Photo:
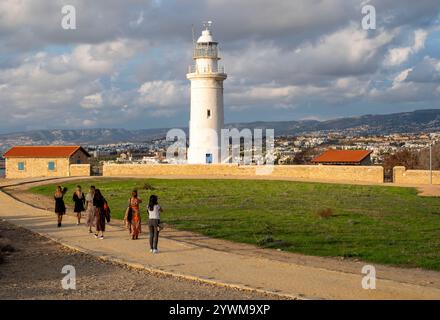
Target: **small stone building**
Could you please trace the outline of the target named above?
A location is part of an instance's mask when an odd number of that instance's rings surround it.
[[[320,155],[316,157],[311,162],[315,164],[328,165],[362,165],[364,166],[371,165],[371,155],[372,151],[366,150],[341,150],[329,149]]]
[[[58,177],[81,176],[90,176],[90,167],[89,162],[90,154],[80,146],[16,146],[7,151],[4,155],[6,162],[6,170],[5,177],[8,179],[13,179],[39,177]]]

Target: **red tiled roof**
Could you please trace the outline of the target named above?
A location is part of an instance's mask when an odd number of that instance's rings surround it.
[[[80,146],[17,146],[12,148],[4,154],[4,158],[13,157],[33,157],[40,158],[38,157],[49,158],[66,158],[70,157],[79,150],[81,150],[89,157],[90,157],[89,153]]]
[[[372,153],[372,151],[364,150],[335,150],[331,149],[326,151],[322,154],[314,158],[311,162],[320,163],[358,163],[362,161]]]

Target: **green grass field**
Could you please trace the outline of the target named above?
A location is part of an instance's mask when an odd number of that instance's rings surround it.
[[[142,209],[144,220],[146,216],[145,206],[150,194],[157,194],[165,211],[162,216],[163,221],[179,229],[194,231],[212,237],[247,243],[294,252],[320,256],[341,256],[386,264],[440,270],[440,198],[419,197],[415,189],[390,187],[309,183],[284,181],[216,180],[161,180],[153,179],[131,180],[118,180],[100,179],[81,183],[84,189],[93,184],[102,190],[109,203],[114,218],[122,218],[132,189],[137,188],[144,203]],[[54,185],[31,188],[32,192],[49,196],[54,193]],[[316,212],[328,208],[332,209],[333,215],[329,217],[322,217]],[[66,198],[70,203],[72,193],[77,182],[64,185],[70,189]],[[155,190],[145,190],[145,183],[150,184]]]

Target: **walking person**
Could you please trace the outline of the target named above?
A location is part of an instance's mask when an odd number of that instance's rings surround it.
[[[93,232],[92,228],[96,228],[95,217],[95,209],[96,209],[93,202],[96,188],[94,187],[96,186],[91,186],[89,191],[85,198],[86,202],[85,204],[86,212],[86,224],[89,228],[89,233],[93,233]]]
[[[142,200],[138,198],[138,192],[139,191],[135,190],[132,193],[132,197],[130,198],[128,202],[129,210],[131,210],[131,221],[130,226],[131,230],[132,240],[137,240],[139,235],[141,232],[141,224],[140,207],[140,203],[142,203]]]
[[[104,238],[105,227],[106,223],[107,215],[108,206],[104,197],[99,189],[96,189],[94,195],[93,204],[95,208],[95,218],[96,230],[95,237],[101,240],[105,239]]]
[[[131,205],[131,197],[128,202],[128,205],[126,211],[125,210],[124,221],[125,227],[126,227],[130,236],[132,233],[132,223],[133,211]]]
[[[75,214],[76,212],[77,218],[77,225],[80,225],[82,213],[85,211],[85,203],[86,201],[85,196],[82,190],[81,186],[78,185],[74,194],[73,193],[74,209]]]
[[[63,215],[67,214],[66,213],[66,208],[63,197],[67,191],[67,188],[62,188],[61,186],[57,186],[56,189],[54,196],[55,204],[55,212],[57,215],[58,227],[61,227]]]
[[[149,221],[148,226],[149,224],[150,246],[150,252],[155,254],[159,252],[158,249],[158,244],[160,228],[160,214],[163,210],[158,202],[158,197],[155,195],[151,195],[149,201],[148,209],[149,217]]]

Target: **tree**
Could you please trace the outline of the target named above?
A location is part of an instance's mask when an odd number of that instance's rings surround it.
[[[422,169],[426,170],[429,169],[429,163],[430,157],[429,152],[429,148],[427,147],[428,148],[422,150],[419,155],[419,158],[418,169]],[[432,148],[432,166],[433,170],[440,170],[440,144],[434,144]]]
[[[430,156],[429,153],[429,146],[419,151],[401,150],[394,154],[390,154],[385,156],[383,166],[386,171],[390,171],[396,166],[403,166],[407,169],[411,169],[428,170],[430,166],[429,165]],[[432,149],[432,166],[433,170],[440,170],[440,144],[435,144]]]
[[[383,167],[386,171],[390,171],[396,166],[403,166],[408,169],[417,169],[419,164],[419,155],[415,152],[406,149],[397,152],[393,154],[390,154],[384,157]]]

